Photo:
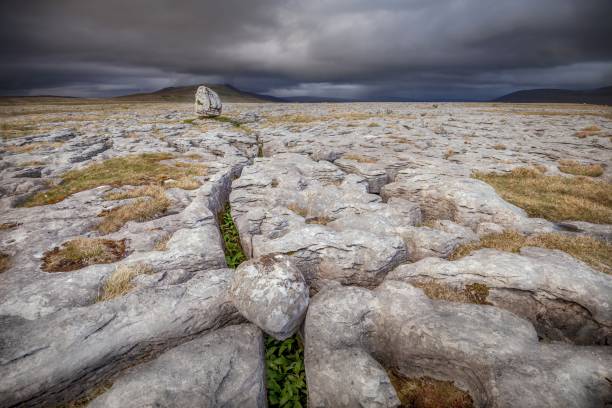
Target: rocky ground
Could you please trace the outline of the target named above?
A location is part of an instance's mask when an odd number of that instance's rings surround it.
[[[131,407],[154,406],[262,406],[279,403],[267,397],[265,334],[283,341],[298,332],[303,346],[310,407],[367,406],[424,406],[407,399],[402,387],[417,378],[430,383],[418,391],[438,396],[451,386],[466,407],[601,407],[612,403],[612,284],[611,248],[612,108],[583,105],[419,104],[399,103],[303,104],[225,104],[222,117],[198,120],[191,104],[106,104],[84,103],[0,106],[2,139],[0,199],[0,406],[62,406]],[[493,181],[499,176],[539,180],[528,198],[513,196]],[[229,208],[246,261],[240,264],[228,236],[218,228]],[[484,243],[511,235],[524,240],[512,250]],[[543,187],[567,184],[570,197],[559,199]]]

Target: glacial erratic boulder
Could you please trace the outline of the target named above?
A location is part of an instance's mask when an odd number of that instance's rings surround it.
[[[294,266],[289,257],[282,255],[266,255],[243,263],[235,270],[230,289],[230,296],[236,308],[248,319],[270,335],[280,340],[284,340],[294,334],[300,326],[307,309],[309,301],[308,287],[300,271]]]
[[[214,117],[220,115],[222,110],[222,105],[221,100],[217,93],[211,89],[205,86],[200,86],[197,90],[195,96],[195,111],[196,115],[200,116],[209,117]]]

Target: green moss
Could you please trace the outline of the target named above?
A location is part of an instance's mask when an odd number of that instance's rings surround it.
[[[307,404],[307,391],[304,364],[304,356],[303,345],[300,338],[296,335],[283,341],[277,340],[267,335],[265,340],[266,346],[266,373],[268,393],[268,406],[273,407],[305,407]]]
[[[226,116],[221,115],[219,116],[212,117],[208,118],[219,122],[228,123],[236,127],[239,127],[243,125],[237,120],[233,118]]]
[[[241,246],[239,234],[232,217],[231,212],[231,208],[228,202],[219,216],[219,225],[224,244],[225,257],[228,267],[235,268],[241,263],[246,260],[246,257]]]

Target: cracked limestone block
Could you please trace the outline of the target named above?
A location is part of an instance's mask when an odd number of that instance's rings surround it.
[[[336,166],[327,162],[316,162],[305,156],[296,154],[280,154],[269,158],[257,159],[253,165],[244,168],[240,178],[233,182],[230,200],[236,225],[239,231],[243,248],[250,258],[270,254],[284,254],[290,256],[312,290],[316,291],[326,281],[335,280],[347,284],[374,286],[381,282],[386,272],[407,259],[405,244],[397,233],[393,233],[394,227],[414,225],[420,218],[420,211],[414,204],[398,199],[384,204],[379,196],[367,193],[367,184],[363,178],[353,174],[345,174]]]
[[[265,407],[266,403],[263,336],[258,328],[250,324],[240,324],[226,327],[201,336],[168,350],[155,359],[130,369],[113,382],[112,387],[90,403],[88,407],[93,408],[154,407],[217,407],[221,406],[236,407]]]
[[[222,109],[222,105],[221,100],[216,92],[209,88],[204,86],[199,86],[196,92],[195,97],[195,114],[201,116],[209,117],[220,116]]]
[[[288,256],[280,255],[264,255],[264,256],[244,262],[235,270],[230,289],[230,296],[234,304],[243,316],[258,326],[267,333],[279,340],[283,340],[293,335],[298,329],[307,310],[309,299],[308,288],[302,274],[293,264]]]
[[[553,224],[545,220],[529,218],[524,210],[509,203],[502,199],[491,186],[479,180],[468,178],[446,176],[433,173],[424,173],[411,169],[406,169],[397,175],[395,182],[383,186],[381,193],[384,200],[393,197],[401,197],[419,204],[425,220],[450,220],[475,230],[480,223],[487,222],[494,223],[523,232],[550,232],[556,229]]]
[[[198,273],[185,283],[138,289],[124,296],[88,306],[64,309],[35,320],[28,320],[15,316],[0,316],[0,399],[5,406],[23,405],[28,406],[61,404],[79,398],[87,391],[106,381],[128,366],[164,351],[197,335],[208,333],[230,324],[240,322],[242,318],[226,296],[233,270],[225,269]]]
[[[387,280],[374,290],[356,287],[329,286],[317,294],[311,301],[304,326],[306,375],[309,388],[309,407],[354,407],[358,406],[399,407],[400,403],[385,370],[391,369],[408,378],[428,377],[443,381],[452,381],[456,387],[469,393],[476,407],[600,407],[612,398],[612,391],[608,379],[612,374],[612,356],[607,347],[582,347],[559,343],[549,344],[539,343],[535,330],[529,322],[505,310],[487,306],[431,300],[419,289],[400,281]]]
[[[558,340],[582,344],[612,345],[612,276],[593,270],[587,265],[560,251],[531,247],[525,247],[517,254],[488,249],[482,249],[464,258],[450,262],[442,259],[428,258],[413,264],[402,265],[387,275],[387,279],[417,284],[431,282],[463,291],[467,285],[480,284],[486,287],[486,301],[490,304],[510,311],[531,321],[541,337],[550,340]]]

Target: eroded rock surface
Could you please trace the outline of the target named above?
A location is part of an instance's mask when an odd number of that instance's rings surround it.
[[[607,378],[611,375],[612,354],[605,348],[539,343],[535,330],[530,323],[507,311],[493,307],[431,300],[420,290],[402,282],[387,280],[373,291],[355,287],[328,287],[312,299],[305,323],[305,360],[311,407],[333,406],[342,407],[365,406],[397,407],[399,402],[385,370],[391,368],[408,377],[427,377],[454,382],[456,386],[469,392],[476,407],[539,407],[570,406],[589,407],[602,406],[612,395]]]
[[[267,333],[279,340],[283,340],[293,335],[299,327],[307,310],[309,298],[307,286],[301,273],[295,267],[287,256],[279,255],[267,255],[242,263],[235,271],[230,289],[231,300],[240,313]]]
[[[388,275],[387,279],[398,280],[410,283],[426,283],[430,281],[459,290],[475,283],[485,285],[487,293],[486,301],[495,306],[508,310],[531,321],[541,336],[547,339],[571,341],[580,344],[595,344],[610,345],[612,341],[612,307],[610,295],[612,291],[612,277],[592,269],[563,252],[529,247],[516,254],[487,249],[480,250],[467,257],[451,262],[438,258],[428,258],[413,264],[402,265]]]
[[[0,406],[51,406],[78,400],[103,387],[91,406],[218,406],[264,406],[262,332],[247,319],[279,339],[293,334],[303,322],[310,406],[397,406],[399,402],[385,369],[410,377],[428,376],[449,381],[469,392],[477,407],[591,407],[610,402],[610,278],[559,252],[524,247],[519,255],[485,250],[454,262],[445,261],[457,247],[511,228],[527,234],[553,231],[610,241],[610,226],[569,220],[557,223],[528,217],[525,211],[503,200],[491,186],[470,177],[474,171],[507,172],[517,167],[537,165],[551,175],[560,175],[557,161],[564,159],[603,165],[602,181],[612,182],[610,109],[584,106],[544,107],[512,105],[402,104],[224,104],[224,117],[206,119],[221,112],[221,102],[211,93],[201,92],[195,118],[191,103],[2,106],[7,131],[0,154]],[[115,181],[76,189],[60,199],[25,208],[32,196],[63,184],[65,176],[112,160],[162,154],[159,165],[175,168],[173,176],[164,175],[131,185]],[[81,238],[120,241],[126,252],[106,263],[92,262],[68,272],[47,272],[42,264],[52,249]],[[234,271],[227,269],[217,217],[228,201],[247,257],[254,259]],[[428,299],[416,286],[430,280],[458,290],[474,284],[486,286],[486,306]],[[134,217],[104,232],[100,221],[123,207],[153,200],[157,194],[165,206],[152,214]],[[145,272],[131,278],[114,298],[105,289],[116,272],[137,265]],[[581,139],[575,133],[595,124],[601,131]],[[133,192],[148,185],[159,193],[141,196]],[[277,258],[269,271],[258,261]]]

